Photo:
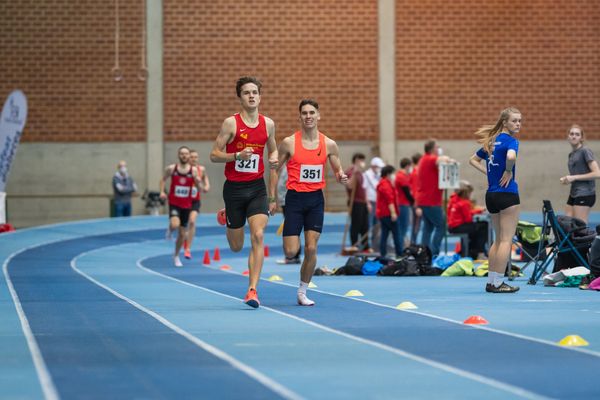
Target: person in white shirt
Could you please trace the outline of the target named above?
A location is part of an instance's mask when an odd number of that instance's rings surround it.
[[[380,157],[373,157],[371,160],[369,169],[364,174],[363,188],[365,188],[367,201],[369,205],[369,220],[371,232],[371,243],[378,243],[377,239],[379,230],[379,223],[375,214],[376,208],[376,196],[377,198],[376,189],[381,178],[380,177],[381,169],[386,165]]]

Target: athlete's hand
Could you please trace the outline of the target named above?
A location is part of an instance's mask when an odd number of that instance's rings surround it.
[[[279,164],[279,160],[277,155],[270,157],[268,161],[270,166],[270,169],[277,169]]]
[[[165,192],[160,192],[159,196],[161,200],[162,198],[163,200],[167,198],[167,196]]]
[[[239,154],[239,159],[245,160],[249,160],[254,153],[253,149],[251,147],[247,147],[240,151]]]
[[[343,172],[338,172],[338,175],[337,173],[336,177],[339,183],[346,184],[347,184],[348,180],[348,176]]]
[[[511,180],[512,176],[512,171],[504,171],[504,172],[499,183],[501,187],[507,187],[509,184]]]
[[[270,201],[268,205],[269,215],[273,216],[274,215],[275,215],[277,208],[277,202],[275,201]]]

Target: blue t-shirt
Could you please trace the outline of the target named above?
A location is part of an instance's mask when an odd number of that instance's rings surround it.
[[[518,154],[519,141],[507,133],[502,133],[496,137],[493,147],[493,151],[491,156],[486,153],[483,148],[479,149],[476,154],[478,157],[486,161],[488,184],[488,192],[501,192],[518,193],[518,186],[515,180],[516,173],[514,165],[512,171],[513,172],[511,180],[507,187],[500,186],[500,181],[505,169],[507,152],[512,149]]]

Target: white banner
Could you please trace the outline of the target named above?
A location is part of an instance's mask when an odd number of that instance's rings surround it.
[[[5,201],[6,197],[6,193],[2,192],[0,192],[0,224],[5,224],[6,222],[6,203]]]
[[[14,90],[8,97],[2,110],[0,122],[0,192],[4,192],[11,166],[14,159],[21,136],[25,125],[27,114],[27,101],[23,92],[19,90]]]
[[[439,189],[455,189],[460,187],[459,163],[441,163],[438,165],[439,169],[439,182],[438,180]]]

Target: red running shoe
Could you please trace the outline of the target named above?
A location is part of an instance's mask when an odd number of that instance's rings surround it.
[[[191,259],[192,257],[191,252],[189,248],[185,248],[187,249],[184,249],[184,257],[187,259]]]
[[[259,308],[260,303],[258,299],[256,290],[251,288],[252,289],[249,289],[245,297],[244,302],[251,307],[255,308]]]
[[[225,207],[217,212],[217,222],[221,225],[226,225],[227,221],[226,213],[225,211]]]

